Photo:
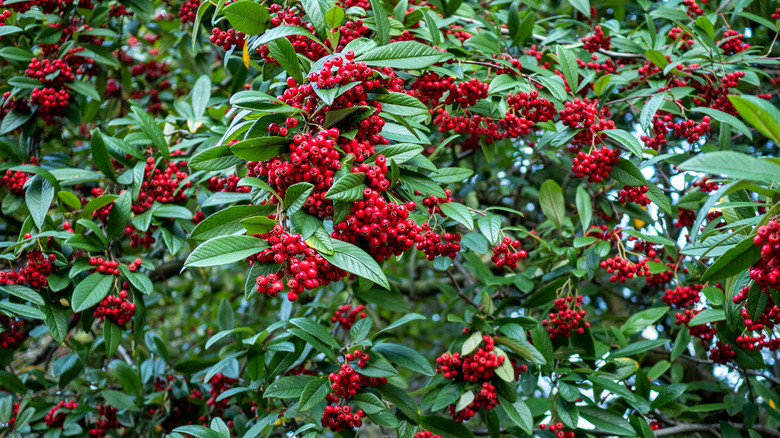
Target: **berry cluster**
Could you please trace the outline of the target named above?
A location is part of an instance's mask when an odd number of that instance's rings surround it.
[[[209,396],[206,400],[206,406],[210,407],[212,416],[221,416],[227,408],[230,398],[224,398],[220,400],[217,400],[221,394],[232,388],[239,381],[237,379],[226,376],[221,373],[217,373],[208,381],[209,389]],[[208,422],[208,418],[204,416],[199,419],[203,423]]]
[[[344,330],[350,330],[357,320],[360,319],[366,318],[366,313],[364,312],[365,306],[361,304],[353,308],[350,304],[346,304],[339,307],[331,318],[331,322],[335,324],[339,324]]]
[[[443,438],[439,435],[433,434],[432,432],[425,430],[420,432],[415,433],[414,438]]]
[[[134,316],[136,305],[128,300],[128,292],[125,290],[121,290],[119,296],[109,295],[102,300],[95,309],[93,316],[97,319],[103,320],[108,319],[123,328]]]
[[[662,297],[662,301],[674,307],[681,308],[685,308],[691,306],[700,300],[702,285],[695,285],[691,286],[678,286],[674,289],[667,289]]]
[[[362,426],[362,420],[366,415],[365,413],[361,408],[353,413],[351,407],[347,405],[341,406],[335,406],[327,405],[324,411],[321,420],[322,427],[326,427],[335,432],[340,432],[345,430],[351,430]]]
[[[182,2],[182,3],[178,12],[178,15],[182,24],[193,23],[196,21],[198,8],[200,5],[197,0],[186,0]]]
[[[702,311],[703,309],[696,310],[686,309],[682,312],[676,313],[676,324],[679,325],[685,324],[688,329],[691,336],[699,338],[701,345],[706,347],[717,333],[717,330],[708,323],[691,326],[688,324],[694,316]]]
[[[688,7],[687,13],[689,16],[694,17],[698,15],[702,15],[704,12],[704,10],[699,4],[696,0],[683,0],[683,4]],[[700,2],[703,4],[706,4],[707,0],[697,0]]]
[[[610,242],[611,246],[615,246],[622,238],[623,232],[621,227],[610,228],[606,225],[593,225],[586,231],[585,236],[594,237],[605,241]]]
[[[491,380],[496,377],[496,369],[509,360],[505,356],[495,354],[494,349],[495,340],[491,336],[483,335],[484,346],[467,355],[445,353],[436,360],[436,372],[441,374],[446,379],[461,381],[468,383],[477,384],[479,389],[475,395],[474,401],[460,411],[456,411],[457,405],[453,404],[449,406],[450,416],[457,421],[463,422],[471,418],[482,408],[488,410],[494,408],[497,404],[496,390]],[[515,366],[515,377],[519,376],[518,372],[527,371],[527,367]],[[513,365],[517,364],[513,361]]]
[[[343,278],[347,273],[331,264],[312,248],[308,247],[299,234],[286,234],[280,225],[275,225],[271,232],[255,236],[268,242],[270,246],[254,256],[250,257],[250,262],[283,264],[279,272],[266,275],[259,275],[256,281],[256,291],[272,297],[283,291],[285,284],[288,288],[287,298],[291,301],[295,301],[303,290],[311,290],[315,288]],[[282,280],[287,276],[287,280],[284,284]]]
[[[284,198],[287,188],[300,182],[308,182],[314,185],[314,189],[304,203],[304,208],[311,213],[323,218],[333,216],[333,202],[323,197],[333,184],[334,174],[342,167],[339,158],[339,153],[336,149],[336,141],[340,131],[336,128],[321,130],[318,135],[304,134],[295,135],[289,147],[289,158],[276,157],[268,161],[256,162],[248,162],[247,167],[250,176],[267,176],[269,185],[276,190],[278,194]]]
[[[691,226],[695,223],[696,219],[696,214],[693,210],[681,208],[678,208],[678,218],[674,221],[673,225],[676,227],[683,228]]]
[[[100,405],[98,408],[98,418],[95,423],[95,426],[89,430],[89,438],[106,438],[108,430],[117,429],[120,427],[117,416],[118,409],[108,405]]]
[[[581,41],[583,44],[583,48],[589,52],[593,53],[601,49],[607,50],[611,48],[611,37],[604,34],[603,28],[599,25],[595,26],[593,34],[582,38]]]
[[[180,188],[180,183],[190,175],[183,170],[187,165],[187,162],[183,160],[178,162],[169,161],[163,170],[155,165],[154,157],[149,156],[146,160],[146,164],[144,170],[144,178],[142,183],[137,201],[132,203],[132,210],[137,215],[149,210],[155,202],[166,203],[182,203],[186,201],[188,197],[184,190],[193,186],[191,182],[187,180]],[[171,156],[181,155],[184,151],[172,151]],[[147,152],[151,155],[151,151]]]
[[[672,27],[668,33],[668,37],[673,41],[677,42],[679,39],[679,49],[684,51],[692,47],[695,41],[688,32],[684,32],[680,27]]]
[[[0,285],[4,284],[15,285],[26,285],[38,290],[48,286],[48,282],[47,277],[56,269],[53,263],[57,260],[55,254],[44,255],[40,250],[34,250],[27,253],[27,263],[16,271],[0,271]],[[32,237],[26,235],[25,238]]]
[[[559,113],[560,121],[566,126],[574,130],[580,130],[572,139],[569,148],[572,152],[576,152],[585,147],[589,147],[602,142],[606,135],[597,133],[601,131],[615,129],[615,123],[607,119],[610,115],[608,107],[605,105],[599,109],[597,100],[592,101],[587,97],[582,99],[576,98],[571,101],[565,101],[564,108]]]
[[[724,32],[723,39],[717,43],[727,55],[733,55],[744,51],[750,48],[750,44],[745,42],[744,41],[744,35],[732,29],[729,29]]]
[[[338,397],[348,399],[355,396],[357,392],[364,388],[387,384],[387,378],[377,378],[364,376],[356,373],[354,368],[347,363],[341,365],[341,369],[336,373],[330,373],[329,378],[334,395],[330,400],[336,401]],[[368,359],[363,359],[363,357],[369,357],[367,353],[363,353],[363,356],[358,361],[358,366],[362,362],[364,367]]]
[[[119,263],[116,261],[108,260],[101,257],[91,257],[89,260],[89,264],[95,268],[89,272],[98,272],[102,274],[111,275],[119,275]]]
[[[716,363],[721,364],[725,364],[734,360],[736,356],[736,354],[733,350],[731,345],[723,343],[722,341],[718,340],[715,345],[710,351],[709,355],[709,359]]]
[[[624,204],[631,202],[635,203],[641,206],[646,206],[650,204],[650,200],[646,194],[648,190],[648,186],[635,187],[631,187],[625,184],[622,189],[618,192],[618,203]]]
[[[498,124],[506,130],[506,135],[513,138],[524,136],[529,134],[532,127],[535,123],[541,123],[552,120],[557,113],[553,103],[539,96],[538,91],[534,90],[530,92],[522,92],[518,94],[510,94],[507,99],[508,109],[503,120],[499,120]]]
[[[234,46],[239,49],[242,48],[246,40],[246,35],[241,32],[234,29],[223,30],[218,27],[214,27],[210,36],[209,37],[210,42],[211,42],[217,46],[221,46],[225,51],[229,50]]]
[[[20,171],[14,171],[9,169],[5,171],[5,173],[0,181],[0,186],[4,185],[8,187],[10,192],[19,195],[25,195],[25,190],[24,186],[30,178],[30,176],[24,172]]]
[[[719,187],[719,183],[707,180],[709,179],[706,176],[693,183],[693,187],[699,187],[702,192],[708,193],[717,190]]]
[[[424,223],[421,227],[423,231],[421,240],[417,244],[417,249],[423,251],[427,260],[432,261],[438,257],[448,257],[453,260],[461,249],[461,237],[460,233],[454,232],[445,232],[441,234],[434,232],[428,223]]]
[[[57,428],[61,429],[64,427],[64,423],[67,413],[61,410],[72,410],[78,408],[78,403],[74,401],[69,401],[61,400],[49,410],[44,419],[45,424],[51,429],[55,429]]]
[[[622,284],[631,278],[644,276],[650,273],[649,269],[646,264],[636,263],[633,262],[620,256],[616,256],[600,262],[600,267],[607,270],[608,273],[613,275],[608,280],[613,283],[618,282]]]
[[[131,224],[126,226],[125,231],[126,235],[130,236],[131,240],[130,247],[135,249],[141,247],[148,248],[157,241],[153,236],[153,232],[158,227],[155,225],[151,225],[147,231],[142,233],[138,230]]]
[[[616,149],[610,149],[606,147],[599,148],[601,149],[596,149],[590,153],[586,153],[581,151],[577,153],[577,157],[573,159],[573,164],[571,169],[578,177],[583,178],[586,176],[588,181],[594,183],[599,183],[608,177],[614,166],[619,162],[620,156],[620,151]]]
[[[543,430],[548,430],[554,433],[554,438],[575,438],[575,432],[570,430],[564,430],[564,426],[562,422],[555,423],[550,423],[549,425],[541,424],[540,423],[539,428]]]
[[[367,188],[364,192],[364,199],[354,203],[347,218],[343,221],[335,225],[331,237],[342,241],[367,247],[367,251],[378,261],[383,261],[402,254],[414,246],[423,242],[423,230],[425,226],[417,225],[409,216],[409,209],[405,204],[388,203],[377,191]]]
[[[517,268],[517,262],[521,259],[525,259],[528,253],[524,250],[518,250],[522,243],[518,240],[513,240],[509,237],[505,237],[500,244],[494,247],[491,259],[498,267],[507,267],[511,269]]]
[[[569,338],[572,331],[576,330],[577,334],[583,334],[585,329],[591,327],[589,322],[580,323],[586,312],[582,308],[583,296],[579,295],[575,297],[571,296],[558,298],[553,302],[558,312],[553,312],[549,313],[549,320],[546,319],[542,320],[542,324],[548,332],[552,340],[559,336]]]
[[[24,338],[24,334],[23,330],[24,322],[18,319],[14,319],[4,314],[0,313],[0,326],[3,330],[0,334],[0,349],[6,349],[15,348],[23,342]]]
[[[364,162],[352,168],[352,173],[362,173],[366,175],[365,182],[371,189],[380,192],[386,191],[390,186],[391,182],[386,175],[388,170],[386,156],[379,154],[381,155],[377,155],[373,165]]]
[[[750,268],[750,277],[763,289],[772,288],[777,289],[780,284],[780,224],[776,219],[772,219],[765,225],[758,227],[756,236],[753,239],[754,245],[761,247],[761,259]]]

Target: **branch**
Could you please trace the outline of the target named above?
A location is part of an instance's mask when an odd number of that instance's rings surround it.
[[[705,425],[701,424],[682,424],[674,426],[655,430],[654,433],[656,437],[670,436],[695,432],[707,432],[719,436],[721,435],[717,432],[722,428],[720,424]],[[763,434],[763,436],[770,436],[780,438],[780,433],[777,429],[757,424],[749,427],[743,424],[735,423],[726,423],[738,430],[754,430]]]

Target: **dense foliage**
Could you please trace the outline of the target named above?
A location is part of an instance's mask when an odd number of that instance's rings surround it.
[[[117,436],[222,438],[348,436],[420,438],[637,436],[780,437],[780,189],[779,49],[780,7],[770,0],[591,2],[420,0],[181,1],[9,0],[0,3],[0,246],[0,436]]]

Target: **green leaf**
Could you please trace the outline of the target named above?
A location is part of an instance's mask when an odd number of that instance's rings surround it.
[[[482,216],[476,221],[481,232],[491,245],[497,245],[499,242],[500,234],[502,223],[501,216],[489,214],[491,215]]]
[[[559,62],[559,64],[571,91],[573,92],[578,89],[579,73],[579,67],[576,60],[576,57],[568,48],[558,45],[556,52]]]
[[[290,36],[299,35],[304,36],[321,45],[327,50],[328,48],[310,32],[308,30],[298,26],[286,25],[281,25],[265,31],[258,39],[254,40],[251,44],[250,50],[253,51],[260,46],[276,39]]]
[[[105,142],[103,141],[102,132],[98,129],[94,129],[90,131],[91,137],[91,142],[90,142],[92,153],[92,157],[97,168],[102,172],[110,179],[116,181],[116,175],[107,150]]]
[[[656,113],[663,103],[665,95],[663,94],[655,94],[642,108],[639,118],[640,124],[644,132],[648,132],[650,126],[652,122],[652,119]]]
[[[192,425],[188,425],[186,426],[181,426],[173,429],[173,433],[174,432],[191,435],[197,438],[225,438],[223,435],[216,431],[211,429],[204,426]]]
[[[15,130],[31,119],[34,113],[28,110],[26,111],[14,108],[9,113],[5,115],[0,123],[0,135],[3,135]]]
[[[79,81],[74,82],[66,83],[65,84],[67,87],[84,96],[96,101],[100,101],[101,97],[95,88],[89,84]]]
[[[591,18],[590,4],[589,0],[571,0],[571,5],[580,12],[587,17]]]
[[[622,327],[622,331],[625,336],[631,336],[640,332],[660,319],[667,314],[670,309],[667,305],[663,307],[658,307],[647,309],[631,315]]]
[[[5,301],[0,301],[0,309],[2,309],[12,313],[15,315],[23,317],[42,320],[46,318],[46,315],[42,311],[38,309],[24,304],[16,303]]]
[[[566,216],[565,207],[565,203],[562,190],[558,184],[552,180],[546,180],[542,185],[539,194],[539,199],[540,205],[547,218],[559,229],[561,229]]]
[[[133,105],[132,110],[134,118],[139,124],[143,132],[149,137],[160,152],[162,153],[166,160],[170,160],[170,155],[169,148],[164,135],[152,116],[139,107]]]
[[[360,62],[364,62],[370,66],[384,67],[388,67],[396,69],[422,69],[440,61],[444,56],[442,53],[431,47],[415,41],[399,41],[383,46],[376,47],[357,58],[356,61]]]
[[[355,201],[362,200],[364,195],[363,192],[366,187],[364,183],[367,174],[358,172],[360,173],[350,173],[338,179],[335,182],[325,195],[326,199],[342,201]]]
[[[400,366],[427,376],[434,376],[434,371],[427,358],[417,351],[408,347],[402,345],[387,343],[381,343],[374,346],[372,350],[377,352],[384,356],[387,360]]]
[[[745,239],[733,247],[727,250],[724,254],[717,258],[713,264],[704,273],[701,279],[702,281],[719,280],[735,275],[747,269],[759,260],[761,248],[755,245],[751,239]]]
[[[196,118],[198,118],[204,115],[207,108],[210,97],[212,84],[209,75],[201,75],[195,82],[192,93],[192,102],[193,112]],[[189,164],[192,164],[191,159]]]
[[[254,216],[241,220],[241,226],[246,229],[249,234],[264,234],[270,232],[277,223],[276,221],[265,216]]]
[[[558,417],[563,423],[566,426],[575,430],[579,421],[579,411],[577,407],[574,403],[569,403],[562,397],[558,397],[555,401],[555,412]]]
[[[365,413],[370,414],[378,413],[387,409],[386,405],[376,396],[370,393],[361,393],[352,398],[352,399],[360,410],[361,408]]]
[[[327,5],[326,3],[320,0],[302,0],[301,3],[303,6],[307,16],[314,27],[318,36],[324,40],[327,38],[325,17]]]
[[[71,306],[74,312],[81,312],[99,303],[110,291],[114,281],[114,276],[96,272],[91,274],[83,280],[74,288],[71,300]]]
[[[237,233],[243,230],[242,221],[245,219],[271,213],[275,211],[275,207],[264,205],[243,205],[239,206],[232,206],[211,215],[195,227],[190,234],[189,238],[196,241],[204,241],[216,237],[228,235]]]
[[[43,309],[46,316],[46,324],[52,336],[58,343],[62,343],[67,335],[69,326],[68,327],[68,322],[70,315],[58,304],[54,304],[47,302],[46,303]]]
[[[374,14],[374,18],[376,27],[376,33],[373,40],[376,41],[379,46],[384,46],[388,44],[390,40],[390,24],[388,16],[382,4],[381,0],[370,0],[372,10]]]
[[[332,255],[322,254],[324,258],[337,267],[354,274],[369,280],[387,289],[391,289],[389,283],[381,268],[375,260],[368,254],[358,247],[339,240],[333,240],[333,249],[334,253]]]
[[[566,101],[566,90],[564,81],[558,75],[547,76],[538,75],[534,77],[559,101]],[[529,13],[530,16],[534,16],[536,14]]]
[[[312,248],[316,249],[320,254],[333,255],[334,253],[333,240],[327,232],[324,227],[318,227],[312,235],[305,239],[305,243]]]
[[[230,146],[230,150],[237,156],[248,161],[266,161],[279,155],[292,141],[286,137],[270,136],[265,137],[260,137],[244,140]]]
[[[266,23],[270,20],[270,16],[265,6],[259,3],[256,3],[250,0],[243,0],[234,2],[225,7],[223,11],[225,16],[233,28],[249,36],[258,35],[262,34],[266,28]]]
[[[46,179],[39,175],[35,175],[31,180],[25,192],[25,202],[35,224],[38,229],[42,230],[52,202],[55,194],[55,190],[51,183]]]
[[[583,186],[579,186],[576,193],[576,204],[581,225],[584,232],[588,230],[592,222],[593,211],[591,198],[587,191]]]
[[[638,158],[641,159],[643,154],[641,145],[638,139],[628,132],[620,129],[613,129],[611,130],[602,131],[602,132],[625,147]]]
[[[533,427],[534,425],[532,413],[524,401],[519,398],[516,399],[515,402],[511,402],[499,395],[500,406],[506,413],[509,418],[523,430],[526,434],[531,435],[533,434]]]
[[[610,353],[611,358],[623,357],[627,357],[639,354],[661,346],[669,342],[669,339],[660,339],[650,340],[644,339],[632,343],[625,347]]]
[[[340,349],[341,345],[322,325],[308,318],[298,317],[290,320],[289,322],[294,325],[317,337],[321,341],[335,349]]]
[[[483,339],[483,334],[479,331],[475,331],[464,343],[461,350],[461,355],[465,356],[470,354],[477,349],[477,348],[481,343]]]
[[[305,182],[301,182],[287,188],[285,193],[284,206],[289,216],[297,212],[302,207],[314,188],[312,184]]]
[[[439,416],[420,416],[420,426],[424,429],[428,430],[437,435],[439,435],[443,438],[474,438],[474,434],[465,426],[461,423],[451,419]]]
[[[427,318],[422,315],[415,313],[409,313],[396,320],[392,323],[383,329],[378,331],[376,334],[377,335],[384,332],[390,331],[413,320],[423,320]]]
[[[357,343],[365,339],[373,326],[373,320],[370,318],[362,318],[357,321],[350,329],[350,336],[352,339],[353,343]]]
[[[101,397],[106,401],[112,406],[116,408],[121,411],[128,409],[134,406],[134,402],[132,400],[128,395],[123,392],[109,389],[101,390]]]
[[[474,227],[473,219],[468,207],[462,204],[453,202],[451,203],[446,203],[440,204],[441,212],[448,217],[465,226],[469,231],[473,231]]]
[[[741,116],[744,119],[777,144],[780,144],[780,111],[771,103],[757,96],[737,95],[728,95],[729,99]]]
[[[658,50],[649,49],[645,51],[646,58],[651,61],[656,66],[663,70],[669,63],[665,56]]]
[[[379,378],[383,377],[387,378],[397,376],[398,374],[397,370],[388,362],[384,360],[372,359],[370,363],[365,367],[362,368],[358,367],[354,370],[358,373],[365,376]]]
[[[677,166],[682,170],[701,172],[719,175],[724,175],[731,178],[765,182],[780,180],[780,164],[732,151],[716,151],[697,155]]]
[[[664,387],[660,390],[658,396],[654,399],[652,404],[654,408],[659,408],[666,405],[671,402],[675,400],[683,394],[687,388],[687,385],[679,383],[675,383]]]
[[[267,241],[249,236],[221,236],[207,240],[200,245],[190,254],[185,262],[185,267],[202,267],[224,265],[242,260],[261,251],[269,246]]]
[[[391,114],[402,116],[414,116],[428,113],[428,109],[418,98],[404,93],[396,92],[390,92],[390,93],[377,96],[376,101],[382,102],[382,111]]]
[[[741,121],[735,117],[722,111],[716,109],[704,107],[697,107],[690,110],[693,112],[703,113],[724,124],[730,125],[731,127],[735,128],[744,133],[747,138],[752,140],[752,134],[749,128]]]
[[[610,433],[622,436],[634,436],[636,433],[629,423],[621,416],[595,406],[581,406],[579,409],[581,416],[596,427]]]
[[[474,172],[473,170],[459,167],[449,167],[447,168],[443,168],[430,175],[430,179],[437,183],[444,184],[460,182],[472,176]]]
[[[285,70],[295,81],[300,84],[304,82],[302,70],[294,48],[291,42],[286,38],[278,38],[268,43],[268,48],[271,55]]]
[[[330,384],[327,378],[312,379],[305,385],[300,396],[298,407],[298,411],[303,411],[310,410],[326,398],[331,389]]]
[[[722,321],[726,319],[725,310],[721,309],[704,309],[697,314],[689,321],[688,326],[695,326],[709,323],[718,321]]]

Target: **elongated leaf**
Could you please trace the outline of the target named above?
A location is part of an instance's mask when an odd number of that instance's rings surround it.
[[[698,155],[682,163],[678,167],[683,170],[702,172],[723,175],[733,178],[757,181],[768,182],[780,180],[780,165],[773,162],[764,160],[740,153],[732,151],[717,151]]]
[[[261,251],[269,246],[267,241],[249,236],[221,236],[207,240],[200,245],[190,254],[185,262],[185,267],[202,267],[223,265],[242,260]]]
[[[71,306],[74,312],[81,312],[99,303],[109,292],[114,281],[114,276],[95,272],[83,280],[74,288],[71,300]]]
[[[552,180],[546,180],[541,187],[539,197],[539,201],[542,209],[548,219],[560,229],[562,227],[565,217],[565,204],[562,190],[558,184]]]
[[[260,35],[266,28],[266,23],[270,20],[270,16],[265,6],[259,3],[256,3],[250,0],[241,0],[232,3],[225,7],[223,11],[227,19],[235,29],[249,36]]]
[[[143,132],[151,139],[154,144],[167,160],[170,159],[170,154],[168,145],[163,133],[155,121],[154,118],[142,109],[136,106],[132,106],[132,111],[135,119],[139,124]]]
[[[274,58],[285,70],[285,71],[299,83],[303,83],[303,73],[294,48],[291,42],[286,38],[278,38],[268,43],[268,46],[270,53]]]
[[[32,179],[29,184],[25,193],[25,202],[35,224],[38,229],[42,230],[50,207],[54,197],[55,191],[54,187],[50,184],[48,180],[39,175],[35,175]]]
[[[780,111],[771,103],[757,96],[752,96],[744,95],[740,96],[736,95],[729,95],[728,98],[742,117],[761,132],[772,140],[776,144],[780,144]]]
[[[431,47],[415,41],[401,41],[382,46],[377,47],[360,56],[356,61],[361,61],[371,66],[386,67],[401,69],[422,69],[440,61],[443,57],[442,53]]]
[[[390,289],[389,283],[384,273],[379,265],[371,256],[361,249],[351,244],[333,239],[333,255],[322,254],[324,258],[337,267],[369,280],[387,289]]]

